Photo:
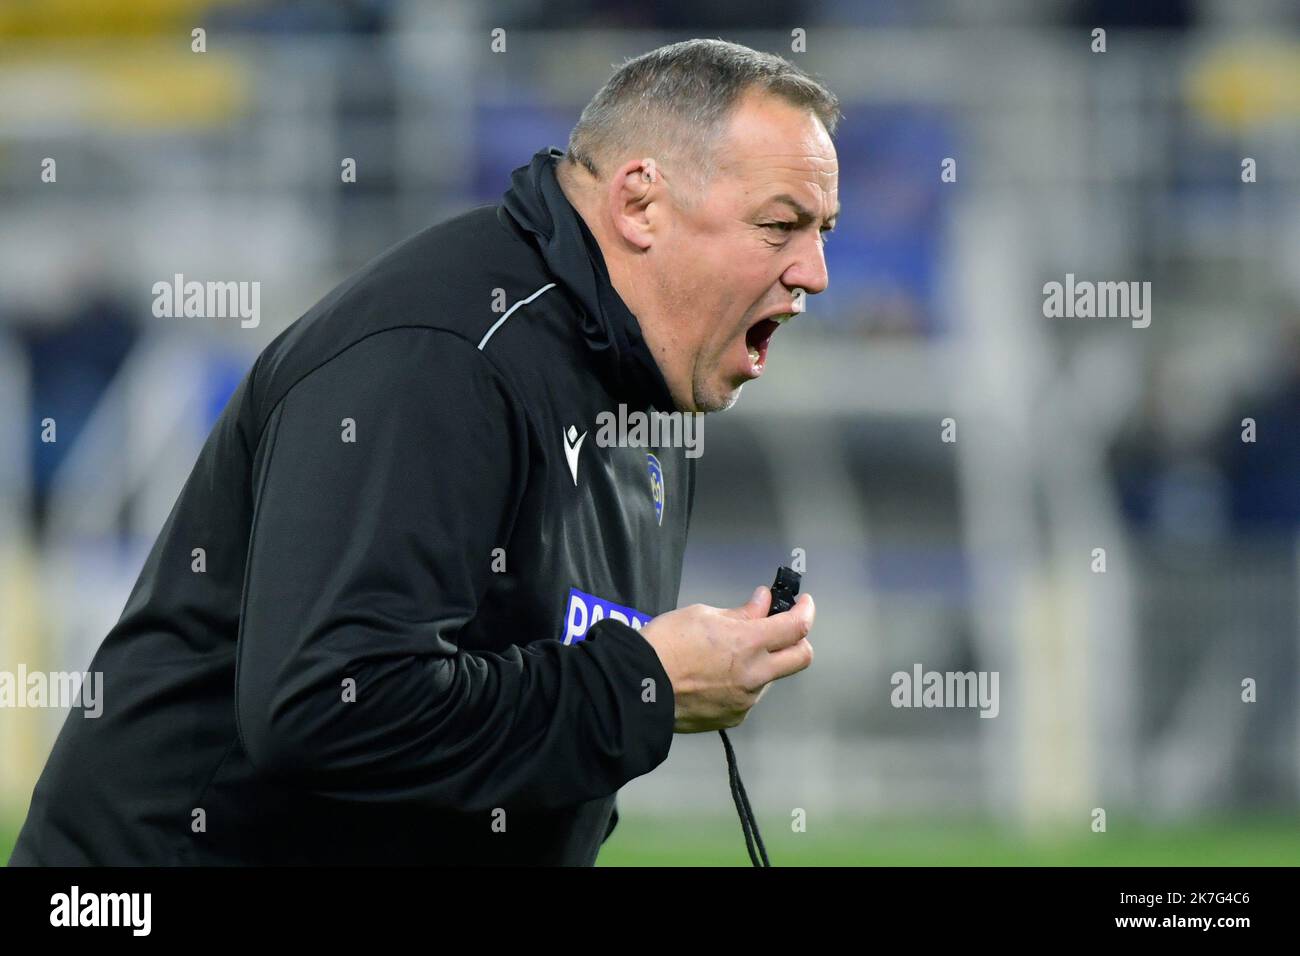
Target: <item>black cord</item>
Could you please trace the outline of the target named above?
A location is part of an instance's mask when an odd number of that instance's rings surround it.
[[[751,863],[756,867],[771,865],[764,845],[738,769],[734,750],[724,729],[719,731],[724,745],[732,794],[742,826]],[[778,571],[771,590],[768,617],[789,610],[795,605],[802,574],[782,565]]]
[[[729,778],[732,794],[742,826],[751,863],[756,867],[771,865],[739,773],[734,750],[725,730],[719,730],[727,757]],[[754,849],[757,843],[757,855]]]
[[[724,730],[720,730],[724,745],[725,754],[727,758],[729,785],[741,824],[746,843],[747,851],[753,864],[757,866],[761,865],[756,857],[749,816],[746,810],[746,801],[741,800],[738,787],[739,775],[733,750]]]

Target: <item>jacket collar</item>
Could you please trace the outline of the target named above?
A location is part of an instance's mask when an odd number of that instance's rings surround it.
[[[639,323],[613,287],[600,248],[590,230],[564,194],[556,177],[556,163],[565,153],[552,147],[536,152],[530,163],[515,170],[498,213],[511,219],[537,249],[553,278],[581,305],[581,335],[595,355],[609,391],[635,407],[650,405],[662,412],[676,409],[662,374],[642,334]]]

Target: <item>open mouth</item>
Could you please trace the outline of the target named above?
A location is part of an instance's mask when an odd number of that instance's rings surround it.
[[[784,314],[760,320],[748,329],[746,335],[746,344],[750,362],[754,372],[760,372],[765,365],[768,347],[771,338],[775,331],[790,318],[790,314]]]

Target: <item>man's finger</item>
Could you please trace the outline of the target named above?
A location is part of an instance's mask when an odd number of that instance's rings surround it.
[[[775,652],[796,644],[810,633],[815,619],[815,607],[811,594],[806,593],[800,596],[792,609],[751,623],[756,628],[760,644],[769,651]]]
[[[755,590],[746,604],[736,608],[723,609],[722,614],[740,620],[759,620],[766,617],[771,605],[771,593],[770,588],[760,585]]]
[[[770,682],[794,674],[807,668],[812,663],[812,648],[810,642],[805,638],[788,647],[769,653],[761,664],[763,681]]]

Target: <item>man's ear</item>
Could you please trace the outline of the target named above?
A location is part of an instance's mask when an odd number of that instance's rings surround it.
[[[616,232],[626,241],[641,251],[648,250],[653,242],[658,210],[651,207],[662,203],[665,194],[662,176],[653,157],[629,161],[616,171],[609,184],[607,198],[609,210]]]

